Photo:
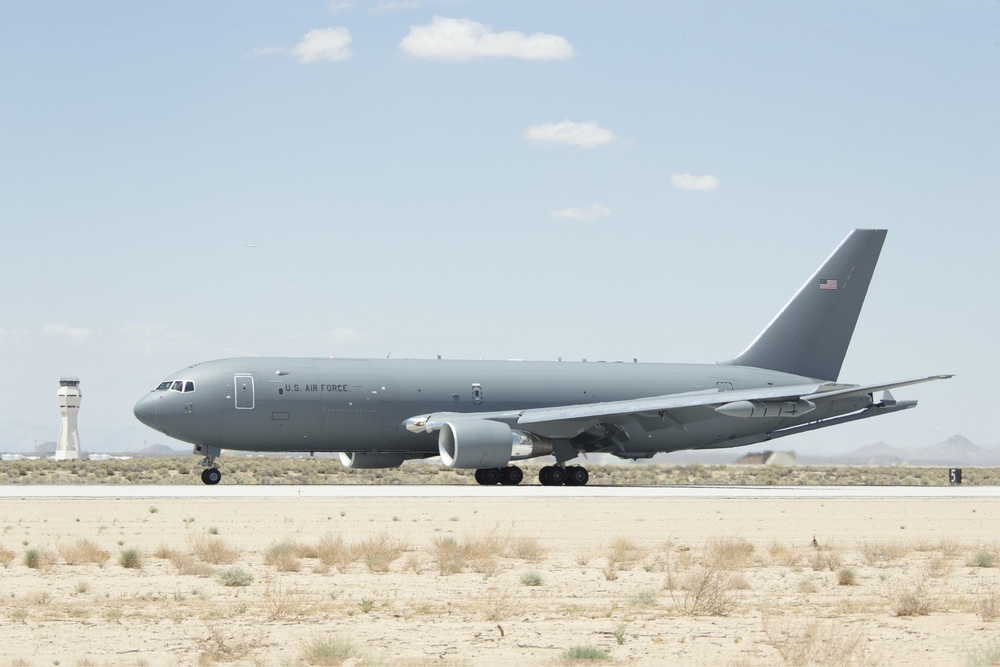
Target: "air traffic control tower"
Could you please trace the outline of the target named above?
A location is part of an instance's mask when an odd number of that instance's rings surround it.
[[[54,460],[71,460],[82,459],[81,455],[77,425],[77,416],[81,402],[82,394],[79,387],[80,381],[75,378],[61,378],[57,397],[61,415],[61,427]]]

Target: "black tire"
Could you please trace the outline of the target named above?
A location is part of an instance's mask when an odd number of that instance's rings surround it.
[[[501,478],[500,483],[503,485],[519,485],[523,479],[524,475],[523,471],[517,466],[509,466],[501,469]]]
[[[552,468],[551,466],[543,466],[539,471],[538,475],[539,481],[543,486],[547,486],[551,485],[550,478],[550,472]]]
[[[475,480],[478,484],[482,485],[486,483],[482,481],[482,474],[481,476],[482,470],[480,469],[476,469],[474,475]]]
[[[566,472],[562,467],[556,466],[552,466],[549,475],[550,485],[561,485],[565,483],[566,479]]]
[[[495,485],[501,482],[502,476],[501,468],[491,468],[489,469],[482,469],[481,474],[482,484],[487,485]]]
[[[221,480],[221,472],[216,468],[209,468],[202,471],[201,478],[204,484],[209,485],[217,485]]]
[[[589,472],[583,466],[572,466],[566,469],[566,485],[573,486],[581,486],[586,485],[589,480]]]

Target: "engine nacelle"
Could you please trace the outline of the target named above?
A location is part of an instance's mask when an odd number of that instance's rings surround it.
[[[405,459],[405,455],[396,453],[386,453],[352,452],[354,453],[341,452],[339,456],[342,464],[345,468],[362,469],[389,468],[395,468],[400,466]]]
[[[447,467],[472,469],[497,468],[505,466],[512,460],[524,459],[552,453],[552,442],[529,433],[513,430],[504,423],[487,420],[472,419],[445,423],[439,431],[439,452],[443,462]]]

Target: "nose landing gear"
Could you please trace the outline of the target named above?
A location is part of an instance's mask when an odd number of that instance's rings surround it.
[[[202,482],[207,485],[215,485],[220,482],[222,476],[220,471],[215,465],[216,458],[220,455],[221,451],[219,447],[208,445],[199,445],[195,444],[193,454],[202,454],[204,458],[198,463],[206,469],[202,471],[201,476]]]
[[[208,468],[202,471],[201,476],[202,482],[207,485],[214,485],[219,483],[221,479],[221,473],[218,468],[212,467],[213,468]]]

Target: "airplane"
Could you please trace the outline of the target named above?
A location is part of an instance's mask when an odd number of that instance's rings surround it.
[[[217,485],[222,477],[215,463],[223,449],[262,452],[336,452],[346,468],[393,468],[408,460],[439,456],[445,467],[474,470],[479,485],[517,485],[525,476],[515,462],[552,455],[556,464],[543,466],[538,475],[541,485],[586,485],[590,474],[584,466],[569,462],[595,452],[635,460],[677,450],[738,447],[913,408],[917,400],[896,400],[890,390],[954,376],[938,375],[864,386],[837,382],[887,231],[858,229],[851,232],[755,339],[737,357],[715,364],[626,363],[542,361],[477,361],[432,359],[236,358],[197,363],[172,374],[134,405],[137,420],[171,437],[193,444],[194,454],[202,456],[202,482]]]

